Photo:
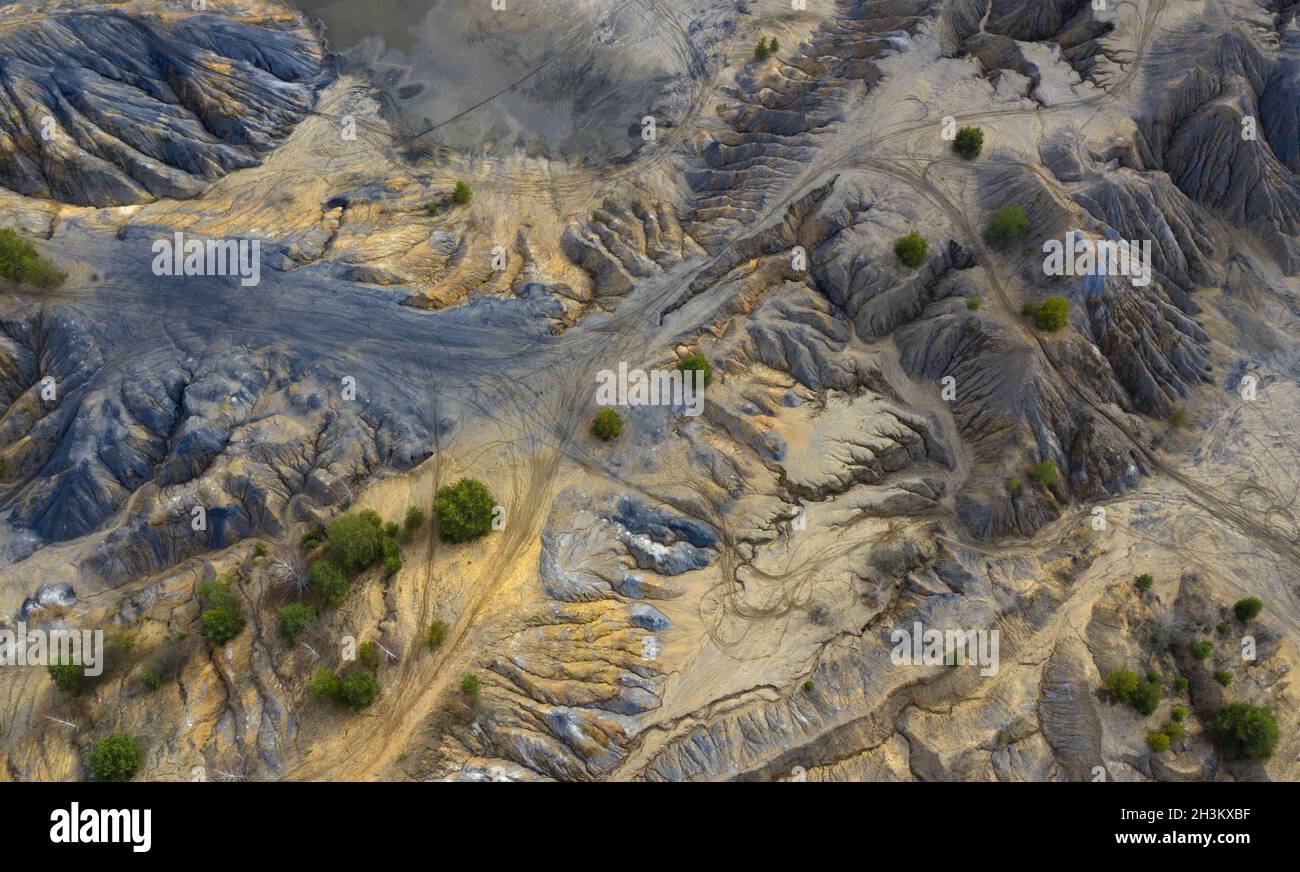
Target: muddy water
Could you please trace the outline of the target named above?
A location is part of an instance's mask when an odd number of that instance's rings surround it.
[[[322,22],[331,49],[346,58],[348,69],[365,72],[388,96],[388,102],[409,132],[424,134],[424,140],[471,152],[501,155],[517,151],[582,163],[601,163],[623,159],[642,147],[639,122],[646,114],[672,119],[670,92],[683,75],[664,26],[636,0],[506,0],[506,10],[493,10],[491,0],[296,0],[299,8]]]

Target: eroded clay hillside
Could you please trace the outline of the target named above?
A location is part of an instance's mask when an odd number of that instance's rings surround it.
[[[23,1],[0,10],[0,220],[66,276],[56,287],[0,278],[0,610],[6,629],[103,629],[104,674],[60,687],[45,668],[0,668],[2,772],[11,780],[89,779],[91,747],[112,733],[132,736],[143,753],[136,779],[691,780],[1292,780],[1297,771],[1297,699],[1289,681],[1300,638],[1300,530],[1296,519],[1300,234],[1300,36],[1293,3],[1266,0],[862,0],[636,0],[563,10],[526,0],[499,26],[438,4],[399,43],[382,2],[368,23],[262,0],[207,5]],[[711,370],[702,403],[621,404],[615,437],[592,433],[606,374],[700,368]],[[178,275],[159,267],[158,244],[256,239],[258,270]],[[435,492],[466,477],[485,483],[492,526],[466,538],[434,510]],[[1269,709],[1279,730],[1271,756],[1254,759],[1224,739],[1221,714],[1236,703]],[[921,628],[970,634],[977,657],[901,662],[897,634]],[[1051,270],[1044,251],[1078,242],[1125,247],[1119,270]]]

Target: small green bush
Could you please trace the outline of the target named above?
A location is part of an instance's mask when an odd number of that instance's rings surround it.
[[[1208,726],[1211,733],[1229,758],[1266,759],[1272,756],[1280,737],[1278,726],[1272,711],[1246,703],[1230,703],[1221,708],[1212,718]]]
[[[1039,488],[1045,490],[1056,482],[1058,473],[1055,461],[1051,459],[1047,459],[1030,467],[1027,473],[1030,480]]]
[[[336,607],[342,603],[348,590],[350,583],[343,571],[328,558],[314,562],[309,571],[309,580],[316,593],[329,604]]]
[[[268,552],[268,547],[265,542],[258,541],[255,545],[253,551],[253,556],[257,558],[265,557]]]
[[[1215,680],[1221,685],[1225,687],[1229,686],[1233,682],[1233,677],[1231,673],[1225,670],[1216,670],[1214,674]]]
[[[381,659],[381,654],[378,645],[372,642],[365,642],[360,645],[358,651],[358,656],[363,664],[372,669],[376,669],[380,665]]]
[[[973,159],[981,153],[984,140],[984,134],[981,128],[973,126],[959,128],[953,141],[953,148],[958,154],[967,159]]]
[[[971,311],[976,311],[980,309],[982,304],[981,298],[975,295],[974,297],[968,298],[966,302],[966,307]]]
[[[396,555],[391,555],[384,558],[384,568],[386,576],[391,576],[397,573],[401,568],[403,563],[400,557]]]
[[[380,686],[377,680],[368,673],[358,671],[350,673],[342,679],[339,689],[338,699],[348,706],[354,712],[359,712],[369,706],[379,694]]]
[[[769,56],[770,52],[766,36],[761,36],[754,50],[754,58],[759,61],[763,61]]]
[[[55,685],[57,689],[65,693],[76,694],[85,690],[89,683],[83,666],[71,662],[65,663],[60,659],[47,665],[47,671]]]
[[[1185,721],[1189,710],[1182,706],[1173,706],[1170,713],[1172,720],[1177,723],[1181,723]]]
[[[425,512],[418,506],[412,506],[407,509],[404,521],[404,526],[407,531],[414,531],[424,524],[425,517]]]
[[[1022,485],[1019,479],[1011,479],[1007,481],[1006,486],[1009,493],[1012,497],[1018,496],[1021,490]]]
[[[382,543],[384,537],[382,522],[378,515],[372,511],[364,511],[356,514],[350,513],[342,514],[332,519],[326,528],[329,558],[334,565],[350,577],[376,562],[381,555]]]
[[[338,699],[341,688],[341,681],[330,669],[322,668],[317,670],[308,682],[308,688],[311,693],[318,698],[327,699]]]
[[[991,214],[985,233],[986,241],[995,246],[1002,246],[1026,234],[1031,226],[1023,205],[1013,204],[998,209]]]
[[[1138,683],[1138,676],[1130,670],[1120,668],[1113,671],[1106,676],[1105,682],[1107,691],[1113,701],[1127,703],[1137,689]]]
[[[315,608],[311,605],[306,603],[292,603],[281,608],[277,615],[277,623],[279,635],[288,644],[292,644],[301,633],[313,622],[318,618]]]
[[[130,736],[118,733],[109,736],[94,745],[90,760],[91,771],[98,781],[125,781],[134,775],[142,762],[143,752],[135,739]]]
[[[486,485],[476,479],[464,478],[438,489],[435,496],[434,514],[439,532],[452,542],[463,542],[485,534],[490,530],[495,502]]]
[[[238,598],[229,585],[220,581],[210,581],[200,586],[199,595],[205,602],[206,606],[200,616],[201,629],[206,638],[214,645],[223,645],[236,637],[245,625]]]
[[[1068,325],[1069,300],[1063,297],[1053,296],[1047,298],[1040,304],[1032,307],[1029,313],[1038,329],[1047,332],[1056,332]]]
[[[1162,728],[1162,732],[1173,742],[1180,742],[1185,740],[1186,736],[1186,730],[1182,723],[1176,722],[1166,722]]]
[[[1176,693],[1182,694],[1187,692],[1189,686],[1189,682],[1187,678],[1182,676],[1177,677],[1174,681],[1173,687]]]
[[[144,686],[153,691],[158,690],[166,681],[165,676],[160,675],[148,669],[142,669],[139,675],[138,679]]]
[[[457,181],[454,187],[452,195],[452,201],[457,205],[467,205],[472,199],[472,191],[469,185],[463,181]]]
[[[0,277],[12,282],[25,283],[41,288],[56,288],[65,281],[66,275],[51,262],[41,257],[33,245],[9,228],[0,228]]]
[[[1159,753],[1169,750],[1170,744],[1170,738],[1165,732],[1150,732],[1147,738],[1147,742],[1151,751]]]
[[[615,438],[620,434],[623,423],[623,418],[617,411],[610,407],[606,407],[599,410],[594,417],[591,426],[592,433],[603,441],[609,441]]]
[[[481,688],[480,680],[474,674],[465,674],[462,679],[460,686],[460,691],[477,703]]]
[[[1153,576],[1147,573],[1136,576],[1135,580],[1136,586],[1143,591],[1151,590],[1154,581]]]
[[[1230,625],[1226,622],[1221,622],[1216,625],[1216,632],[1221,635],[1226,635],[1230,630]]]
[[[1186,421],[1186,412],[1180,409],[1172,413],[1169,420],[1171,425],[1175,427],[1181,427]]]
[[[1213,650],[1213,642],[1206,640],[1202,640],[1190,644],[1190,650],[1194,658],[1198,660],[1203,660],[1211,654]]]
[[[1262,612],[1263,604],[1261,600],[1255,597],[1250,597],[1237,601],[1234,605],[1233,609],[1236,616],[1239,621],[1246,622],[1254,619]]]
[[[445,640],[449,630],[448,626],[444,621],[438,620],[434,620],[431,624],[427,633],[425,643],[427,647],[436,648],[440,646]]]
[[[430,201],[425,204],[424,209],[428,215],[432,216],[437,214],[439,210],[439,204],[435,201]]]
[[[698,371],[703,373],[703,382],[706,387],[710,384],[713,376],[713,369],[710,362],[703,354],[697,352],[686,355],[679,360],[676,368],[683,373]]]
[[[919,233],[912,231],[896,240],[894,251],[899,260],[907,266],[914,268],[924,263],[928,254],[928,243]]]
[[[1156,711],[1163,696],[1163,691],[1158,682],[1145,681],[1139,683],[1129,701],[1133,708],[1143,715],[1148,716]]]

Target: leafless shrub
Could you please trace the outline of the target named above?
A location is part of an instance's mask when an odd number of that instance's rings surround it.
[[[308,591],[309,585],[308,567],[307,562],[300,549],[291,544],[285,544],[276,548],[268,560],[266,571],[272,584],[300,597]]]

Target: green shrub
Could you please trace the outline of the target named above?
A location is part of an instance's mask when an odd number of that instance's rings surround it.
[[[407,531],[414,531],[424,524],[425,515],[422,509],[418,506],[412,506],[407,509],[404,521],[404,526]]]
[[[953,141],[953,147],[956,152],[966,159],[972,159],[978,156],[981,152],[984,140],[984,134],[981,128],[972,126],[959,128]]]
[[[314,607],[306,603],[292,603],[281,608],[277,615],[278,632],[283,640],[288,644],[292,644],[301,633],[313,622],[318,618]]]
[[[449,630],[448,624],[440,620],[434,620],[431,624],[427,633],[425,643],[427,647],[436,648],[440,646],[445,640]]]
[[[976,311],[980,309],[982,304],[981,298],[975,295],[974,297],[968,298],[966,302],[966,307],[971,311]]]
[[[1188,678],[1180,676],[1174,680],[1173,689],[1180,694],[1186,693],[1188,689],[1189,683]]]
[[[265,557],[268,552],[268,546],[263,542],[259,541],[254,545],[253,556],[257,558]]]
[[[1105,682],[1107,691],[1113,701],[1127,703],[1137,689],[1138,683],[1138,676],[1130,670],[1120,668],[1113,671],[1106,676]]]
[[[686,355],[679,360],[676,368],[683,373],[698,371],[703,373],[703,382],[706,387],[710,384],[713,376],[713,369],[710,362],[703,354],[697,352]]]
[[[1137,587],[1143,591],[1151,590],[1154,581],[1152,575],[1145,573],[1136,577],[1135,582]]]
[[[1186,736],[1186,730],[1181,722],[1174,721],[1165,723],[1162,728],[1162,732],[1173,742],[1180,742],[1185,740]]]
[[[1012,204],[998,209],[991,214],[985,233],[986,241],[995,246],[1002,246],[1028,233],[1030,222],[1022,205]]]
[[[1216,631],[1221,635],[1227,635],[1230,629],[1230,625],[1226,622],[1221,622],[1216,625]]]
[[[166,681],[166,677],[158,674],[148,669],[142,669],[138,677],[139,681],[149,689],[156,692]]]
[[[430,201],[425,204],[424,209],[428,215],[432,216],[437,214],[439,210],[439,204],[435,201]]]
[[[472,191],[469,185],[463,181],[457,181],[454,187],[452,195],[452,201],[457,205],[466,205],[472,200]]]
[[[390,521],[384,524],[382,529],[383,535],[387,540],[395,540],[400,532],[399,524]]]
[[[1190,644],[1190,650],[1194,658],[1198,660],[1203,660],[1211,654],[1213,650],[1213,642],[1206,640],[1202,640]]]
[[[1263,759],[1271,757],[1279,740],[1279,729],[1273,714],[1270,710],[1245,703],[1231,703],[1221,708],[1212,718],[1208,726],[1228,758]]]
[[[136,741],[130,736],[121,733],[108,736],[94,745],[90,760],[91,771],[98,781],[125,781],[135,774],[142,761],[142,750]]]
[[[400,557],[396,555],[391,555],[384,558],[384,569],[387,576],[391,576],[397,573],[401,568],[403,563]]]
[[[1147,738],[1147,742],[1150,749],[1154,752],[1160,753],[1169,750],[1170,744],[1170,738],[1165,732],[1150,732]]]
[[[1047,459],[1030,467],[1028,471],[1028,478],[1039,488],[1045,490],[1055,483],[1058,474],[1055,460]]]
[[[1263,608],[1263,604],[1260,599],[1254,597],[1250,597],[1237,601],[1234,605],[1234,613],[1239,621],[1246,622],[1254,619],[1260,614]]]
[[[335,517],[326,528],[329,558],[341,570],[350,577],[374,563],[380,556],[384,536],[381,518],[372,511],[364,511],[356,514],[348,513]]]
[[[1215,680],[1222,686],[1226,687],[1232,683],[1233,677],[1231,673],[1225,670],[1216,670],[1214,675]]]
[[[341,691],[341,681],[330,669],[322,668],[317,670],[308,682],[308,688],[312,694],[318,698],[327,699],[337,699]]]
[[[380,649],[374,642],[365,642],[360,645],[358,651],[359,658],[363,664],[372,669],[376,669],[380,665],[381,659]]]
[[[1175,427],[1181,427],[1186,421],[1186,412],[1180,409],[1172,413],[1169,420],[1171,425]]]
[[[342,570],[329,559],[324,559],[314,562],[309,571],[309,580],[316,593],[329,604],[336,607],[342,603],[349,587],[349,580]]]
[[[214,581],[205,583],[199,587],[199,596],[205,601],[206,607],[200,615],[200,627],[205,636],[213,645],[223,645],[236,637],[245,625],[237,596],[226,582]]]
[[[599,410],[593,418],[591,429],[592,433],[603,441],[609,441],[617,437],[621,431],[624,419],[614,408],[606,407]]]
[[[1019,479],[1011,479],[1007,481],[1006,486],[1009,493],[1012,497],[1018,496],[1022,486]]]
[[[435,495],[434,514],[439,532],[452,542],[463,542],[485,534],[491,529],[493,511],[495,502],[487,487],[477,479],[463,478],[453,484],[440,487]]]
[[[1181,723],[1185,721],[1189,710],[1182,706],[1173,706],[1170,713],[1172,720],[1177,723]]]
[[[0,228],[0,277],[12,282],[25,283],[41,288],[55,288],[62,284],[66,278],[66,274],[61,271],[51,262],[41,257],[31,244],[9,228]]]
[[[1133,708],[1143,715],[1148,716],[1155,712],[1163,695],[1162,689],[1158,682],[1148,681],[1139,682],[1129,701]]]
[[[348,706],[354,712],[359,712],[369,706],[379,694],[380,686],[377,680],[368,673],[358,671],[349,673],[342,681],[339,690],[338,699]]]
[[[473,701],[477,703],[481,688],[480,680],[474,674],[465,674],[462,679],[460,686],[460,690]]]
[[[1040,304],[1032,308],[1031,315],[1037,328],[1046,332],[1055,332],[1065,327],[1068,323],[1069,301],[1065,297],[1054,296],[1047,298]]]
[[[805,681],[802,686],[804,693],[811,694],[815,689],[815,682],[811,679]]]
[[[83,666],[70,662],[66,663],[59,659],[47,665],[47,670],[57,689],[65,693],[76,694],[85,690],[89,683]]]
[[[924,263],[928,254],[928,243],[919,233],[912,231],[896,240],[894,251],[899,260],[907,266],[914,268]]]
[[[754,50],[754,58],[759,61],[765,60],[769,56],[770,50],[767,43],[767,38],[763,35],[759,40]]]

